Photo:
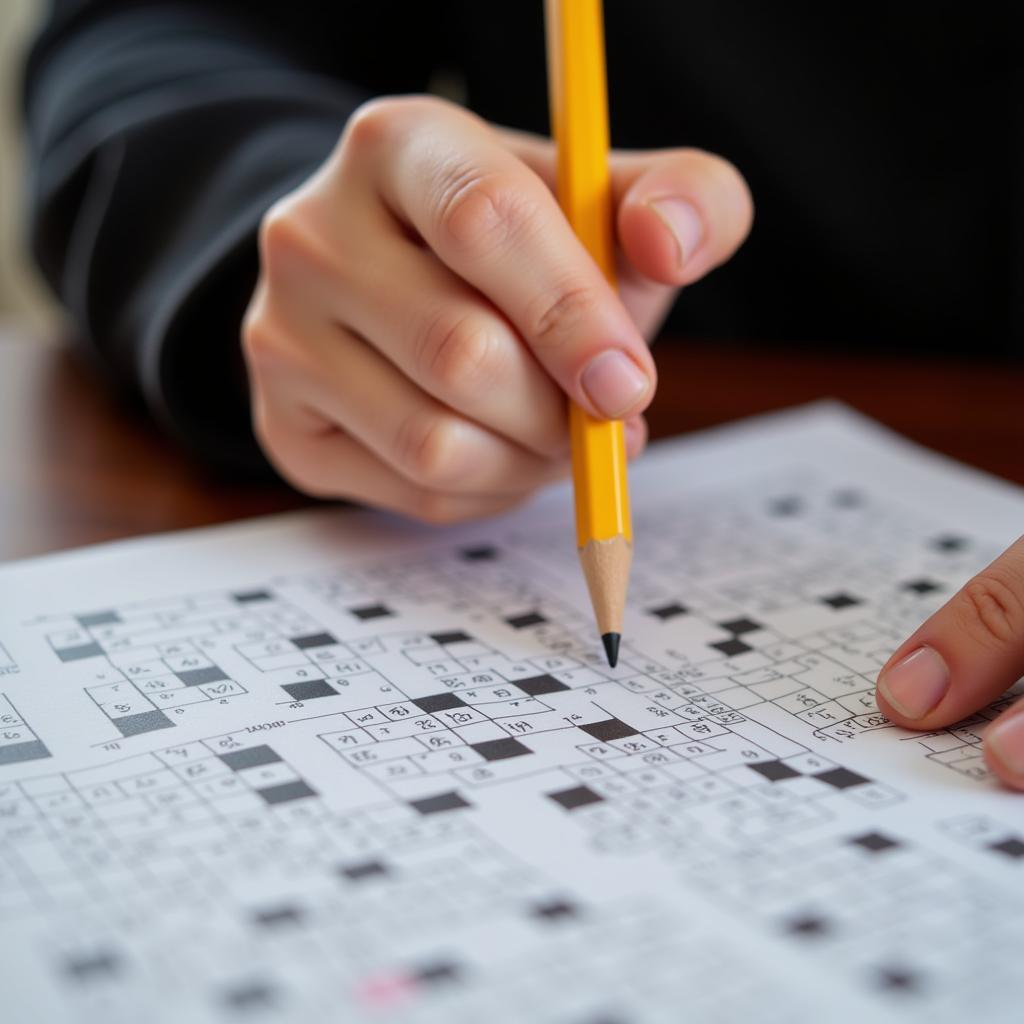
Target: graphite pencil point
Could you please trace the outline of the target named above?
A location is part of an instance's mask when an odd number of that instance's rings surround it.
[[[617,664],[621,637],[621,634],[617,632],[607,632],[602,635],[602,640],[607,659],[610,667],[615,668]]]

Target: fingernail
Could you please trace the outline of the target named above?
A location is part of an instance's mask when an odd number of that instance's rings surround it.
[[[940,703],[949,686],[949,671],[941,655],[931,647],[923,645],[883,672],[878,681],[879,690],[889,703],[906,718],[916,720],[923,717]]]
[[[680,269],[688,262],[704,240],[705,228],[703,219],[695,207],[684,199],[666,198],[650,202],[652,209],[669,229],[675,238],[679,250],[678,261]]]
[[[636,405],[649,391],[651,384],[649,379],[635,362],[624,353],[613,349],[604,352],[592,359],[583,371],[581,384],[589,399],[600,413],[609,419],[617,419]]]
[[[1024,714],[1017,713],[1006,719],[995,723],[985,732],[985,741],[991,753],[1014,775],[1024,775]]]

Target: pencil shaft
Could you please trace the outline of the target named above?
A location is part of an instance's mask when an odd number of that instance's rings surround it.
[[[612,195],[608,157],[609,139],[601,0],[546,0],[546,14],[552,125],[557,145],[557,189],[559,202],[574,230],[613,288],[616,284],[612,219]],[[615,663],[630,568],[632,536],[626,469],[625,436],[622,422],[596,419],[573,403],[570,412],[577,541],[583,569],[610,662]]]
[[[560,204],[574,230],[611,285],[616,285],[613,235],[611,182],[608,158],[609,139],[601,0],[546,0],[552,126],[557,144],[557,191]],[[626,472],[625,437],[622,422],[597,419],[574,405],[570,414],[576,506],[577,543],[581,549],[590,539],[607,539],[620,534],[632,540]]]

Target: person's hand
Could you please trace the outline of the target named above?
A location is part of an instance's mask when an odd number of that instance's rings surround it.
[[[352,117],[334,153],[310,179],[271,208],[260,226],[261,274],[242,329],[256,435],[277,470],[298,488],[318,496],[347,498],[440,523],[499,512],[568,470],[566,394],[596,416],[626,419],[628,451],[635,455],[646,441],[642,411],[654,394],[656,374],[644,337],[656,328],[676,291],[727,259],[746,236],[753,215],[749,192],[737,171],[722,159],[692,149],[614,155],[613,170],[621,277],[617,296],[571,231],[553,196],[554,152],[550,142],[493,127],[444,100],[416,97],[373,101]]]
[[[899,725],[926,730],[945,727],[969,715],[996,699],[1024,674],[1024,538],[1020,539],[993,563],[972,579],[899,647],[879,674],[876,699],[882,712]],[[1024,700],[1004,711],[986,731],[983,742],[984,756],[991,770],[1008,786],[1024,790]]]

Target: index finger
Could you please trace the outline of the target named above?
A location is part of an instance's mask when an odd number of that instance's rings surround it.
[[[657,374],[644,340],[621,301],[571,229],[550,191],[538,176],[508,150],[487,126],[471,115],[426,100],[432,112],[430,117],[410,117],[384,163],[379,180],[384,200],[400,218],[408,222],[447,266],[489,298],[511,320],[542,365],[572,399],[594,416],[618,419],[636,415],[650,402]]]
[[[900,646],[880,672],[878,683],[878,704],[885,714],[899,724],[919,729],[941,728],[970,715],[1005,692],[1024,672],[1024,538],[1020,539],[994,562],[975,576]]]

